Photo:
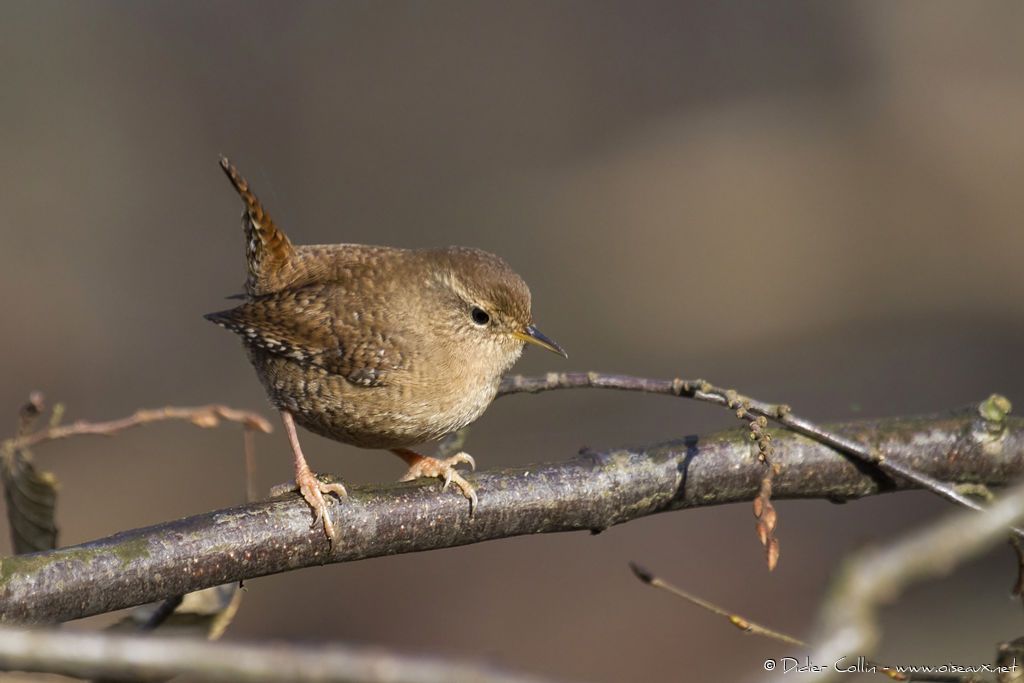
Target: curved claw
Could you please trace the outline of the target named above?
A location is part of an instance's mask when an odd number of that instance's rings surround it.
[[[314,508],[315,516],[309,527],[311,529],[318,527],[322,523],[324,524],[325,532],[329,537],[333,538],[333,526],[329,519],[324,516],[324,508],[318,506]]]
[[[472,471],[476,471],[476,466],[475,459],[469,454],[464,452],[460,452],[448,459],[453,465],[460,463],[465,463],[469,465]]]
[[[478,504],[478,498],[474,487],[452,468],[446,472],[446,482],[445,487],[447,487],[449,481],[455,484],[460,490],[463,495],[469,500],[470,506],[470,516],[472,517]]]
[[[476,509],[478,505],[478,498],[475,489],[471,488],[470,487],[468,496],[470,505],[470,517],[473,517]]]
[[[411,464],[409,469],[399,481],[409,481],[426,477],[436,477],[443,481],[442,491],[446,490],[454,483],[470,503],[470,515],[472,516],[478,504],[478,498],[473,486],[458,473],[456,466],[465,463],[475,470],[476,466],[475,459],[467,453],[461,452],[443,460],[418,454],[412,451],[404,450],[395,450],[397,454]]]
[[[322,525],[324,532],[331,544],[332,548],[337,544],[338,538],[332,521],[327,511],[328,499],[325,499],[324,494],[332,493],[340,497],[348,495],[345,487],[339,483],[324,483],[314,474],[307,469],[297,475],[296,487],[301,495],[314,512],[315,516],[310,528],[315,528]]]

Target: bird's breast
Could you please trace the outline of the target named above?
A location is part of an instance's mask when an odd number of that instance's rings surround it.
[[[292,413],[298,423],[313,432],[336,440],[367,448],[397,448],[434,440],[466,426],[479,418],[496,395],[500,378],[459,373],[416,372],[416,368],[392,374],[386,384],[379,386],[358,386],[343,377],[281,357],[260,353],[251,353],[250,358],[273,404]]]

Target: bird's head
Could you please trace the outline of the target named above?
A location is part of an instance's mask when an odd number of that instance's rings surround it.
[[[532,318],[530,290],[521,277],[501,258],[481,250],[459,247],[452,247],[435,253],[442,256],[438,261],[441,265],[436,274],[442,286],[445,327],[452,339],[461,346],[478,349],[481,354],[488,354],[502,373],[508,370],[519,356],[526,344],[533,344],[568,358],[561,346],[541,332],[535,325]]]

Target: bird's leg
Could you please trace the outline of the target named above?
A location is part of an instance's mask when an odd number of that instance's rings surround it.
[[[475,471],[475,461],[469,454],[461,452],[443,460],[436,458],[422,455],[412,450],[404,448],[392,449],[392,452],[402,458],[409,465],[409,469],[399,481],[410,481],[421,478],[434,477],[442,479],[444,482],[443,491],[453,482],[470,502],[470,515],[475,511],[478,501],[474,487],[461,476],[456,469],[457,464],[466,463]]]
[[[339,483],[324,483],[313,473],[306,462],[299,443],[293,418],[290,412],[282,409],[281,414],[287,436],[293,452],[295,468],[295,477],[297,489],[316,514],[315,520],[311,526],[316,526],[322,521],[324,530],[333,547],[336,541],[335,533],[323,494],[328,493],[333,493],[340,497],[348,495],[344,486]]]

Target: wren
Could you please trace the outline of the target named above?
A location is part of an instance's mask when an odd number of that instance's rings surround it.
[[[443,437],[476,421],[495,397],[501,380],[529,342],[567,357],[564,350],[534,327],[527,284],[499,256],[474,248],[407,249],[356,244],[294,245],[270,217],[245,180],[226,158],[220,164],[244,203],[242,217],[248,274],[240,306],[204,317],[239,335],[271,403],[280,412],[294,457],[296,486],[333,544],[337,539],[326,507],[325,494],[347,495],[343,484],[322,482],[310,469],[300,448],[295,423],[325,437],[360,447],[391,450],[410,466],[402,481],[426,477],[443,478],[445,490],[453,482],[469,500],[471,515],[478,502],[474,489],[455,469],[461,463],[475,469],[474,459],[464,452],[442,460],[420,454],[410,447]]]

